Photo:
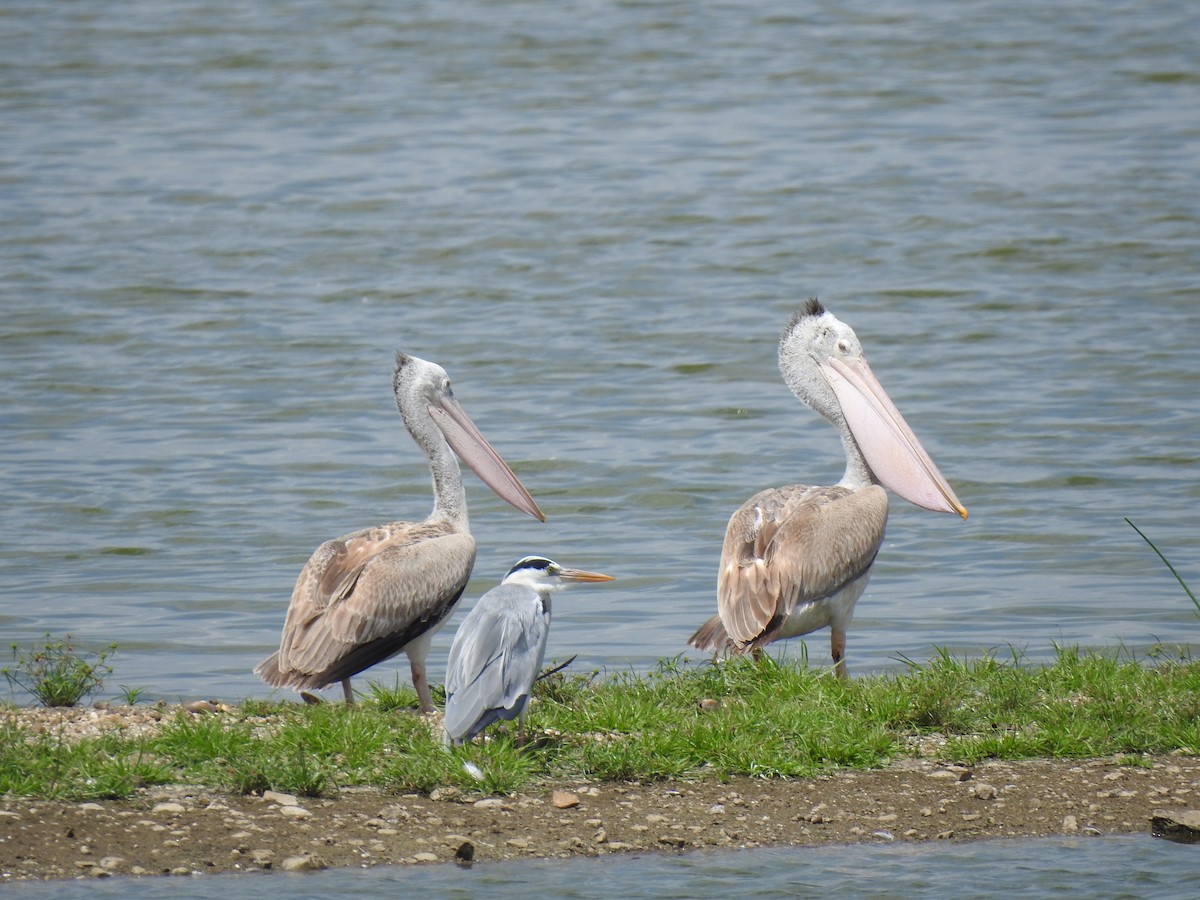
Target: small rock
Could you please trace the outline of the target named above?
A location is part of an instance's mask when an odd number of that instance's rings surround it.
[[[261,868],[271,868],[273,864],[273,860],[275,855],[273,851],[266,849],[258,849],[251,852],[250,857],[253,864]]]
[[[567,809],[576,807],[580,804],[580,799],[576,794],[564,791],[554,790],[551,796],[551,802],[554,807],[558,809]]]
[[[414,854],[413,859],[419,862],[437,862],[439,858],[435,852],[424,851]]]
[[[155,805],[152,810],[153,813],[170,814],[181,814],[186,811],[184,806],[176,802],[162,802]]]
[[[280,815],[287,819],[298,820],[309,818],[312,814],[308,809],[297,805],[287,805],[280,807],[279,811]]]
[[[460,799],[462,795],[461,790],[455,787],[445,787],[441,788],[437,788],[431,791],[429,796],[430,800],[435,802],[444,801],[452,801]]]
[[[718,709],[720,705],[719,701],[711,698],[706,698],[699,701],[699,708],[703,711],[712,711]]]
[[[898,819],[898,815],[895,813],[889,813],[878,816],[878,821],[881,823],[889,823],[894,822]]]
[[[725,813],[725,806],[720,803],[716,803],[709,807],[708,811],[710,814],[717,815]]]
[[[998,791],[996,787],[992,785],[984,783],[977,783],[971,789],[971,793],[980,800],[989,800],[993,799],[998,795]]]
[[[323,860],[318,857],[307,854],[303,854],[297,856],[287,857],[280,864],[280,869],[284,871],[294,872],[319,871],[328,868],[327,864]]]
[[[108,856],[99,860],[99,866],[104,869],[110,871],[115,871],[124,868],[127,864],[127,859],[116,856]]]
[[[298,806],[298,798],[293,795],[267,790],[262,795],[263,802],[271,802],[279,804],[281,806]]]
[[[667,816],[660,814],[650,814],[646,816],[646,821],[651,824],[660,824],[668,821]]]
[[[474,802],[473,807],[480,809],[502,809],[504,805],[502,800],[498,798],[485,798]]]
[[[1182,843],[1195,843],[1200,842],[1200,810],[1172,811],[1174,810],[1155,809],[1151,818],[1151,832],[1152,836],[1166,839]]]
[[[1068,815],[1062,820],[1061,831],[1068,834],[1078,832],[1079,828],[1076,817],[1072,815]]]
[[[520,838],[507,839],[506,844],[517,849],[525,850],[529,848],[530,842],[526,839]]]

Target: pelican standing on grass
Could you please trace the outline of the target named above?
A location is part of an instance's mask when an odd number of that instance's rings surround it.
[[[543,662],[551,616],[550,594],[573,583],[594,583],[614,580],[610,575],[563,567],[545,557],[527,556],[515,564],[500,583],[481,598],[460,625],[453,640],[447,668],[444,727],[447,743],[462,744],[499,719],[518,719],[518,743],[524,743],[525,714],[533,687]]]
[[[454,396],[447,372],[436,364],[398,352],[393,379],[395,401],[406,428],[428,458],[433,482],[434,508],[422,522],[396,522],[356,531],[320,545],[299,574],[289,606],[279,649],[254,669],[271,686],[314,690],[341,681],[346,702],[353,702],[350,677],[403,651],[409,657],[412,680],[423,713],[434,710],[424,662],[432,637],[452,613],[469,579],[477,549],[470,533],[465,491],[455,453],[498,495],[520,511],[543,521],[544,516],[521,482],[478,430]]]
[[[831,422],[839,432],[848,462],[842,480],[835,486],[794,485],[765,490],[753,496],[733,514],[727,527],[718,572],[718,615],[710,619],[689,638],[691,646],[717,654],[751,652],[757,657],[770,642],[803,635],[829,625],[831,632],[831,651],[836,673],[845,678],[845,633],[885,534],[888,500],[881,484],[921,508],[967,516],[967,512],[872,373],[854,331],[831,314],[814,297],[793,316],[779,343],[779,367],[795,396]]]

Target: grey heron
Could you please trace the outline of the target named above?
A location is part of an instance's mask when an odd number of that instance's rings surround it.
[[[614,580],[609,575],[564,567],[541,556],[528,556],[513,565],[500,584],[483,595],[457,629],[450,652],[446,677],[446,699],[444,725],[447,741],[458,744],[468,741],[498,719],[518,719],[518,741],[523,744],[525,715],[533,685],[542,667],[551,617],[550,594],[574,583],[594,583]]]

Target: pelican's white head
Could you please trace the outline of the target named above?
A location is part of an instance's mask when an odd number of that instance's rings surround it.
[[[815,298],[810,298],[791,318],[780,340],[778,352],[779,367],[784,379],[797,398],[840,428],[844,420],[842,408],[828,381],[822,374],[821,368],[829,359],[860,360],[864,358],[862,347],[853,330],[834,316]]]
[[[411,435],[429,457],[434,470],[435,496],[439,479],[444,479],[452,496],[438,497],[438,502],[446,502],[465,521],[465,500],[457,467],[444,449],[448,447],[464,462],[500,497],[519,510],[542,521],[545,517],[515,474],[477,428],[455,397],[448,374],[438,364],[403,353],[396,353],[393,383],[396,405]]]
[[[871,371],[855,332],[812,298],[792,317],[779,344],[779,366],[786,382],[799,399],[833,423],[841,433],[849,462],[842,483],[857,488],[870,481],[876,481],[915,505],[935,511],[952,512],[966,518],[967,512]]]

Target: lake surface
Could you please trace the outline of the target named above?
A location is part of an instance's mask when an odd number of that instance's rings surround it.
[[[405,3],[29,2],[0,8],[0,573],[0,646],[69,634],[89,646],[120,645],[107,694],[126,684],[148,699],[267,696],[250,669],[275,646],[294,577],[317,543],[359,527],[429,512],[428,469],[396,416],[389,388],[397,348],[445,364],[463,404],[548,513],[546,525],[520,516],[467,474],[478,559],[464,608],[529,551],[618,576],[615,585],[577,590],[558,602],[547,658],[579,657],[574,670],[645,671],[686,649],[689,632],[715,610],[715,565],[729,512],[763,486],[838,480],[845,464],[834,430],[792,398],[776,370],[775,343],[793,309],[813,294],[858,331],[874,369],[972,514],[966,523],[893,500],[888,535],[848,639],[852,672],[890,671],[942,649],[1047,657],[1058,643],[1128,649],[1200,644],[1200,619],[1176,581],[1122,518],[1137,522],[1194,585],[1200,582],[1200,444],[1200,8],[1191,2],[761,3],[517,2]],[[438,681],[459,614],[433,644],[431,676]],[[806,642],[813,662],[829,661],[824,632]],[[374,671],[385,684],[408,675],[400,661]]]

